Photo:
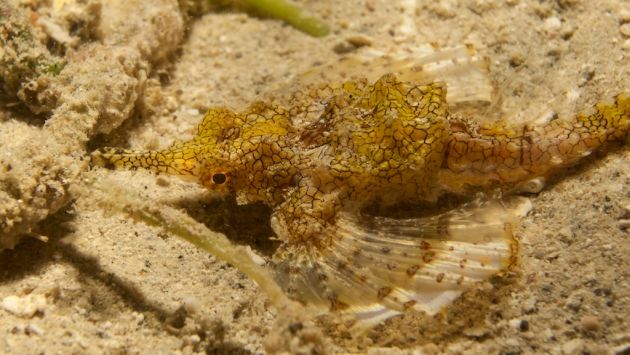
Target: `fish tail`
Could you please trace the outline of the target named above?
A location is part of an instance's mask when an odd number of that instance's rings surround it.
[[[570,166],[591,153],[613,143],[626,141],[630,130],[630,97],[625,94],[619,94],[613,103],[602,102],[595,105],[591,113],[579,113],[574,120],[565,121],[561,120],[555,120],[537,129],[532,136],[533,140],[531,145],[533,154],[532,165],[534,171],[540,171],[549,168]]]
[[[516,128],[503,122],[474,129],[464,123],[455,121],[451,122],[451,130],[438,180],[445,191],[456,193],[464,193],[481,188],[499,187],[504,188],[517,188],[525,182],[547,177],[563,168],[574,165],[593,152],[615,143],[628,141],[630,126],[630,96],[626,94],[619,94],[613,103],[599,103],[588,113],[580,113],[572,120],[558,119],[535,125],[526,125]]]
[[[630,94],[625,93],[617,95],[614,103],[600,103],[595,106],[596,113],[592,115],[578,115],[577,120],[585,125],[588,121],[594,126],[598,124],[608,131],[606,137],[608,141],[622,141],[627,139],[630,128]]]

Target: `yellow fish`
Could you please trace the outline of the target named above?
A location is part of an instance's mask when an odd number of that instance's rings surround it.
[[[360,321],[370,325],[409,309],[435,314],[473,284],[507,269],[515,260],[516,246],[509,227],[522,211],[495,198],[477,202],[431,217],[401,219],[385,217],[388,207],[399,203],[434,202],[444,194],[470,195],[478,191],[516,192],[531,189],[530,184],[577,162],[594,151],[627,139],[630,123],[630,97],[619,94],[614,102],[597,104],[592,111],[569,120],[557,119],[531,126],[512,126],[508,122],[474,123],[455,114],[449,105],[491,100],[484,63],[471,48],[458,48],[411,59],[372,58],[385,71],[372,71],[358,60],[347,60],[345,65],[355,70],[344,80],[325,78],[326,84],[313,83],[329,70],[317,70],[300,78],[299,89],[284,102],[258,102],[239,112],[222,107],[208,110],[194,138],[161,151],[133,151],[108,147],[92,154],[94,164],[121,169],[146,169],[150,171],[190,177],[211,190],[236,195],[242,203],[264,202],[272,208],[272,228],[283,243],[274,256],[276,279],[291,297],[325,309],[351,313]],[[367,209],[386,213],[379,215],[367,213]],[[361,70],[369,74],[361,78]]]

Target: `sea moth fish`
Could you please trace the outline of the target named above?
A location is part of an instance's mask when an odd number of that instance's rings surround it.
[[[209,109],[193,138],[160,151],[137,151],[118,148],[104,148],[92,153],[92,164],[118,169],[140,169],[187,177],[220,194],[236,196],[239,203],[263,202],[272,209],[271,226],[282,244],[272,257],[276,279],[290,297],[320,308],[350,314],[365,324],[374,324],[410,309],[436,314],[474,284],[506,270],[514,263],[517,250],[510,226],[523,214],[525,204],[487,197],[432,216],[396,218],[386,213],[400,204],[433,203],[446,194],[469,196],[478,192],[500,191],[504,196],[524,190],[538,190],[549,175],[574,164],[596,150],[627,140],[630,123],[630,97],[621,93],[611,102],[603,102],[571,119],[553,119],[533,125],[514,125],[507,121],[475,122],[452,108],[469,102],[490,101],[491,89],[483,59],[469,46],[399,59],[377,55],[370,61],[351,59],[341,64],[353,72],[342,79],[329,77],[331,70],[316,69],[300,78],[282,101],[259,101],[239,111],[223,107]]]

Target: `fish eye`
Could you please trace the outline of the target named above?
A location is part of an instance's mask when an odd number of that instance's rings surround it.
[[[219,185],[223,184],[227,181],[227,177],[225,173],[220,172],[212,175],[212,182],[217,185]]]

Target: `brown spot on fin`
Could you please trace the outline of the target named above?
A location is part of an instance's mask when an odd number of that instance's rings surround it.
[[[295,290],[292,296],[308,304],[320,306],[323,311],[331,309],[330,295],[334,295],[333,309],[354,316],[359,326],[372,326],[383,320],[412,308],[430,314],[437,313],[474,284],[506,270],[515,261],[516,243],[512,236],[510,225],[528,210],[529,200],[514,201],[494,200],[480,201],[466,205],[456,210],[432,217],[405,219],[371,217],[367,220],[358,216],[342,213],[338,218],[334,227],[327,230],[331,244],[323,250],[300,245],[286,245],[293,251],[284,255],[289,257],[277,266],[277,278],[283,287]],[[301,273],[288,275],[282,272],[295,262],[300,265]]]

